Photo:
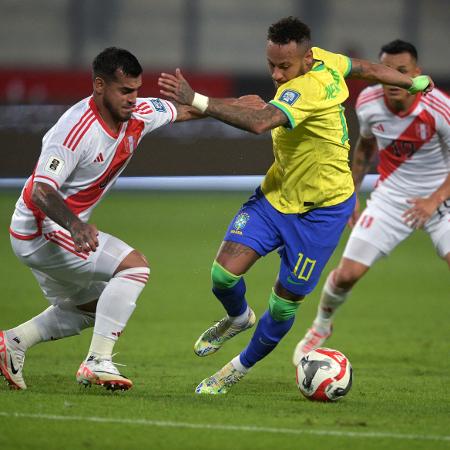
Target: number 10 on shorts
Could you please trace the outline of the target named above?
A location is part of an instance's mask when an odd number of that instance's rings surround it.
[[[299,257],[295,266],[293,273],[297,278],[303,280],[308,281],[312,273],[316,263],[316,260],[311,259],[307,257],[306,258],[302,252],[298,254]]]

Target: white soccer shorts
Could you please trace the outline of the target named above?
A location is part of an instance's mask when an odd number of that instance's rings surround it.
[[[77,305],[88,303],[98,298],[119,265],[128,254],[134,249],[119,239],[106,233],[100,232],[98,236],[99,246],[95,252],[83,252],[79,253],[74,250],[74,244],[69,232],[62,228],[30,240],[20,240],[11,236],[12,248],[18,259],[31,269],[48,301],[52,304],[70,300]]]
[[[414,230],[404,223],[402,215],[410,206],[405,199],[391,199],[374,191],[352,232],[346,245],[343,256],[363,264],[369,267],[381,257],[389,255],[395,247],[409,236]],[[450,208],[443,206],[423,225],[423,230],[428,233],[439,256],[443,257],[450,252]]]

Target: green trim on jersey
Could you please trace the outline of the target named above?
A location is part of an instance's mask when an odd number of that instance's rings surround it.
[[[325,65],[323,61],[318,60],[316,61],[320,63],[315,67],[310,70],[312,71],[320,71],[325,69]]]
[[[348,66],[344,74],[344,78],[348,76],[350,73],[352,69],[352,62],[351,58],[347,57],[348,61]]]
[[[345,109],[342,105],[339,105],[339,114],[343,131],[343,135],[341,139],[341,143],[344,145],[349,138],[348,134],[348,130],[346,121],[344,113]]]
[[[276,100],[272,100],[268,103],[272,104],[283,112],[287,117],[289,121],[290,127],[291,128],[295,128],[296,125],[294,117],[292,115],[289,110]]]

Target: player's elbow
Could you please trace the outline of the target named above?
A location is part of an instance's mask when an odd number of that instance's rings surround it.
[[[38,182],[34,182],[31,194],[31,199],[33,203],[39,206],[43,203],[47,195],[50,190],[54,190],[52,187],[47,184]]]

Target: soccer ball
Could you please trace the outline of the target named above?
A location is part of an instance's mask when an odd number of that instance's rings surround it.
[[[304,355],[297,367],[296,374],[297,385],[302,394],[309,400],[322,401],[326,402],[335,401],[345,396],[349,391],[352,385],[352,368],[348,359],[340,352],[336,350],[327,348],[318,348]]]

